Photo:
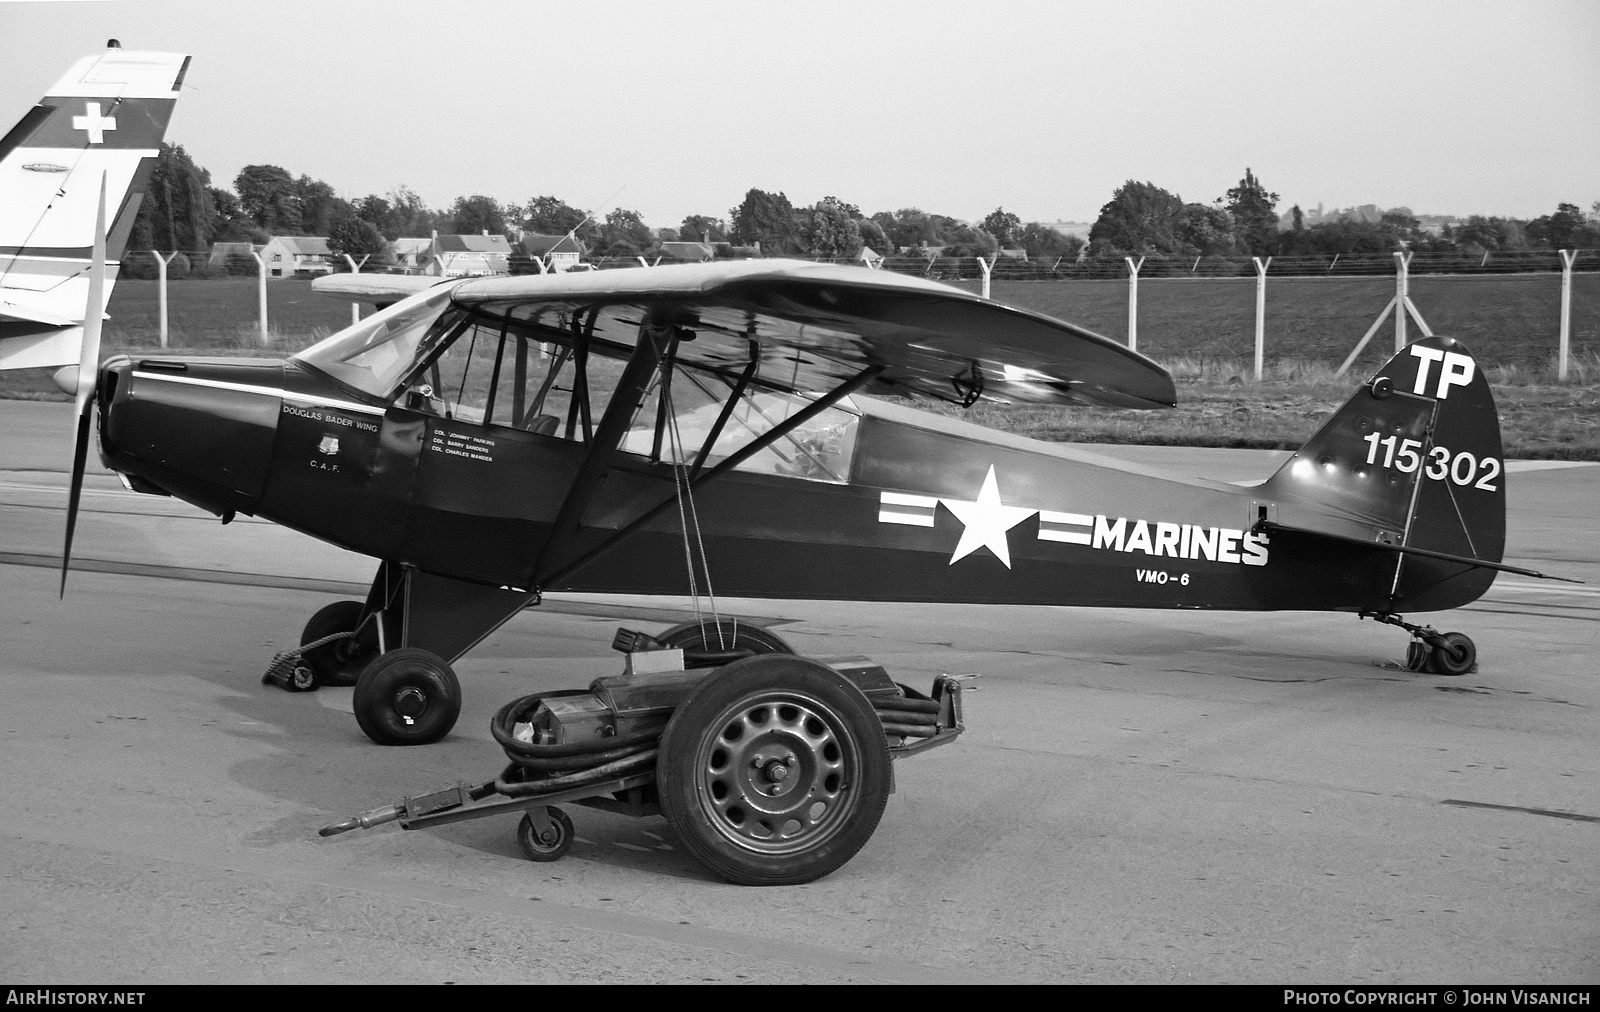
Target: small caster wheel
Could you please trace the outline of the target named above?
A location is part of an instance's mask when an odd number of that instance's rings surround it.
[[[1430,656],[1430,650],[1426,644],[1419,640],[1413,640],[1408,644],[1406,656],[1406,668],[1411,671],[1418,672],[1425,672],[1429,670]]]
[[[1430,657],[1433,670],[1440,674],[1450,676],[1459,676],[1474,670],[1476,663],[1476,651],[1474,642],[1464,634],[1457,632],[1443,634],[1443,644],[1432,649]]]
[[[537,862],[553,862],[564,856],[571,847],[574,837],[574,826],[569,816],[559,808],[552,806],[545,809],[546,827],[541,831],[536,825],[533,813],[526,813],[520,821],[517,830],[517,839],[520,849],[529,860]]]
[[[386,745],[421,745],[438,741],[450,731],[459,716],[461,705],[461,689],[456,676],[447,663],[431,652],[416,648],[402,648],[383,654],[371,662],[357,681],[352,699],[354,712],[361,730],[376,743]]]

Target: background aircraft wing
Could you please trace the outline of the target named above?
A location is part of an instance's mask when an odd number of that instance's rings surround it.
[[[679,346],[680,361],[734,371],[743,370],[755,341],[762,359],[757,381],[768,388],[810,392],[828,390],[872,365],[883,370],[864,392],[969,402],[979,396],[992,400],[1144,408],[1167,407],[1175,403],[1174,384],[1166,369],[1110,339],[1044,315],[1009,307],[946,285],[862,267],[773,259],[469,280],[455,288],[454,301],[494,318],[506,317],[560,334],[591,328],[594,340],[630,348],[647,313],[695,334]]]
[[[447,280],[432,276],[373,274],[349,274],[341,273],[322,276],[311,281],[314,292],[343,300],[384,305],[390,304]]]

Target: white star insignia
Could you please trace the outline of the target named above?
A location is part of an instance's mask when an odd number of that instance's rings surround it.
[[[951,565],[980,548],[986,547],[1009,569],[1011,565],[1006,532],[1037,512],[1036,510],[1005,506],[1001,502],[994,469],[991,464],[977,500],[972,502],[947,499],[938,500],[966,526],[950,561]]]

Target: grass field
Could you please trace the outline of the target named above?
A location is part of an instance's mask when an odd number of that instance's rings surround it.
[[[1560,284],[1559,274],[1418,276],[1410,280],[1410,296],[1435,334],[1461,339],[1486,364],[1539,368],[1554,360],[1558,347]],[[1253,359],[1255,284],[1254,278],[1203,278],[1199,279],[1141,279],[1138,290],[1138,349],[1153,358]],[[1270,278],[1266,285],[1265,354],[1269,362],[1281,359],[1340,363],[1395,294],[1392,278]],[[1125,343],[1127,339],[1127,281],[995,282],[990,293],[998,300],[1076,323]],[[1600,274],[1574,274],[1570,346],[1575,356],[1600,354]],[[1394,346],[1392,317],[1372,339],[1358,364],[1381,365]],[[1411,339],[1421,336],[1413,323],[1407,323]]]
[[[1393,324],[1385,324],[1346,378],[1333,372],[1395,291],[1393,280],[1380,278],[1269,278],[1267,302],[1267,375],[1257,384],[1250,373],[1254,328],[1254,279],[1146,279],[1139,286],[1139,349],[1171,369],[1178,382],[1179,408],[1155,412],[978,405],[965,416],[982,424],[1046,440],[1272,448],[1295,448],[1345,399],[1358,381],[1386,359],[1393,345]],[[1553,382],[1560,286],[1557,275],[1427,276],[1412,278],[1411,295],[1434,332],[1463,340],[1489,372],[1501,414],[1507,456],[1600,460],[1600,274],[1574,275],[1571,380],[1567,385]],[[267,286],[271,342],[262,346],[255,321],[257,290],[253,277],[172,282],[169,289],[170,350],[174,353],[281,356],[292,353],[350,323],[349,304],[314,294],[306,281],[271,281]],[[1119,340],[1125,339],[1127,285],[1124,280],[1067,282],[996,282],[995,298],[1075,322]],[[157,281],[122,281],[116,286],[105,336],[105,354],[158,350]],[[59,399],[60,393],[42,372],[0,373],[0,396]]]

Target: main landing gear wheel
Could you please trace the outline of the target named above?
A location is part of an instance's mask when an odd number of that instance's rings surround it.
[[[517,830],[517,841],[523,853],[529,860],[537,862],[553,862],[565,855],[572,845],[574,837],[574,826],[569,816],[559,808],[552,806],[545,809],[546,820],[537,820],[532,812],[526,813],[520,821]],[[542,827],[538,826],[540,821],[547,823]]]
[[[868,700],[851,682],[820,663],[786,654],[749,657],[724,667],[703,681],[674,713],[663,734],[657,764],[657,787],[664,816],[692,855],[721,876],[743,885],[787,885],[813,881],[839,868],[859,851],[875,830],[890,794],[890,762],[882,726]]]
[[[1441,644],[1433,647],[1430,654],[1433,669],[1442,675],[1457,676],[1470,672],[1476,665],[1476,651],[1474,642],[1464,634],[1457,632],[1443,633]]]
[[[755,654],[795,654],[794,650],[778,635],[760,627],[730,619],[721,619],[713,621],[688,621],[672,627],[654,638],[665,647],[701,652],[716,652],[749,650]]]
[[[371,662],[357,680],[353,697],[354,712],[361,730],[376,743],[387,745],[421,745],[437,741],[449,732],[458,718],[461,705],[461,691],[457,677],[448,664],[435,654],[419,648],[402,648],[385,653]]]
[[[323,685],[344,686],[354,685],[362,672],[377,655],[376,629],[370,622],[358,635],[329,643],[304,653],[300,662],[314,674],[316,683]],[[300,640],[301,646],[340,632],[349,632],[355,629],[364,609],[362,602],[346,600],[329,604],[315,613],[306,624]]]

